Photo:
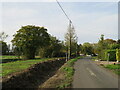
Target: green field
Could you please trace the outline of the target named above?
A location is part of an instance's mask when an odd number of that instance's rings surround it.
[[[17,56],[10,55],[12,56],[8,55],[10,56],[6,55],[3,55],[5,56],[0,56],[0,63],[4,63],[16,61],[20,60],[21,59]]]
[[[0,63],[4,63],[17,61],[22,60],[20,59],[23,59],[18,56],[8,55],[3,55],[5,56],[0,56]],[[40,59],[39,56],[34,57],[37,59]]]
[[[5,59],[15,59],[19,57],[17,56],[10,55],[12,56],[8,55],[3,55],[5,56],[0,56],[0,58]]]
[[[114,71],[116,74],[120,75],[120,64],[115,64],[117,65],[107,65],[104,67]]]
[[[54,60],[58,58],[46,58],[44,59],[36,59],[30,60],[26,60],[22,61],[24,60],[18,61],[13,62],[5,63],[0,64],[1,67],[2,65],[2,71],[0,75],[1,76],[3,77],[11,74],[17,72],[19,72],[26,69],[35,64],[41,62],[50,60]]]

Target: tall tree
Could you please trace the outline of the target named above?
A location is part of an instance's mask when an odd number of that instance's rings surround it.
[[[9,52],[8,47],[6,43],[7,42],[0,41],[0,55],[7,55]]]
[[[4,55],[8,54],[8,50],[7,43],[3,41],[9,36],[4,32],[1,32],[0,35],[0,55]]]
[[[8,36],[5,32],[1,32],[0,35],[0,41],[4,41]]]
[[[83,44],[82,47],[82,53],[86,55],[90,55],[94,54],[93,45],[87,42]]]
[[[120,44],[120,39],[118,39],[117,42],[117,44]]]
[[[105,46],[106,48],[104,41],[104,35],[102,34],[99,41],[98,42],[98,58],[101,59],[103,55],[103,50],[105,50]]]
[[[41,57],[59,57],[63,56],[63,52],[62,54],[63,50],[62,52],[64,45],[63,47],[63,43],[55,37],[51,36],[50,37],[50,42],[48,46],[40,48],[39,53]]]
[[[70,59],[72,51],[72,47],[73,49],[72,44],[73,46],[76,42],[76,36],[74,27],[71,25],[71,21],[70,21],[67,32],[65,35],[65,43],[68,49],[67,48],[68,55],[68,59]]]
[[[13,45],[17,47],[19,51],[20,50],[21,50],[23,55],[25,59],[31,59],[35,58],[35,55],[36,51],[39,47],[43,47],[43,46],[47,45],[50,39],[49,40],[49,36],[47,32],[47,31],[48,30],[43,27],[35,26],[31,25],[27,25],[27,26],[20,27],[22,28],[18,30],[17,33],[18,34],[15,34],[13,39],[12,41]]]

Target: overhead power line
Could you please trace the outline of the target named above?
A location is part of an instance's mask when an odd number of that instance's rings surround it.
[[[73,24],[71,20],[68,16],[63,8],[58,1],[59,0],[56,0],[56,1],[63,12],[68,20],[69,20],[70,23]]]
[[[57,3],[61,9],[60,7],[67,19],[69,20],[69,27],[68,27],[68,30],[70,30],[70,32],[69,32],[69,47],[67,48],[68,50],[66,51],[68,53],[66,54],[66,60],[69,60],[71,58],[71,50],[72,50],[71,44],[72,44],[72,38],[71,38],[72,34],[71,34],[71,30],[74,30],[74,26],[70,18],[68,17],[67,13],[65,11],[62,6],[60,5],[60,3],[58,2],[58,0],[56,0]],[[76,56],[77,56],[77,51],[76,51]],[[76,41],[77,41],[77,38],[76,38]],[[77,46],[77,45],[76,46]],[[76,47],[77,48],[77,47]]]

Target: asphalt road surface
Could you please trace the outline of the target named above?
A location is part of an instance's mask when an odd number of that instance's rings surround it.
[[[79,59],[77,62],[76,61],[74,66],[75,72],[72,85],[73,85],[73,88],[118,88],[118,76],[111,72],[95,64],[94,61],[93,61],[89,58],[87,57],[83,59]]]

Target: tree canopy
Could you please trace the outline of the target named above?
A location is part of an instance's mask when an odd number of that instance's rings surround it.
[[[5,32],[1,32],[0,35],[0,41],[4,41],[8,36]]]
[[[70,25],[72,24],[70,23],[66,34],[65,35],[65,45],[67,46],[67,50],[66,50],[68,53],[68,59],[70,59],[70,58],[72,54],[72,53],[76,53],[77,39],[77,38],[74,27]]]
[[[0,56],[1,54],[4,55],[8,54],[9,50],[8,51],[8,47],[6,43],[7,42],[0,41],[0,51],[3,51],[1,52],[0,52]]]
[[[59,55],[59,57],[63,56],[63,51],[62,50],[64,46],[62,42],[55,37],[51,36],[50,37],[50,42],[48,46],[41,48],[40,47],[39,53],[41,57],[58,57]]]
[[[90,55],[94,54],[93,45],[87,42],[83,44],[82,47],[82,53],[86,55]]]
[[[30,25],[25,26],[21,27],[14,36],[13,40],[12,41],[13,45],[20,49],[22,52],[21,54],[23,55],[25,59],[30,59],[35,58],[35,54],[36,50],[40,47],[42,47],[48,44],[50,39],[49,36],[48,32],[47,34],[47,29],[46,29],[43,27],[36,26]]]

